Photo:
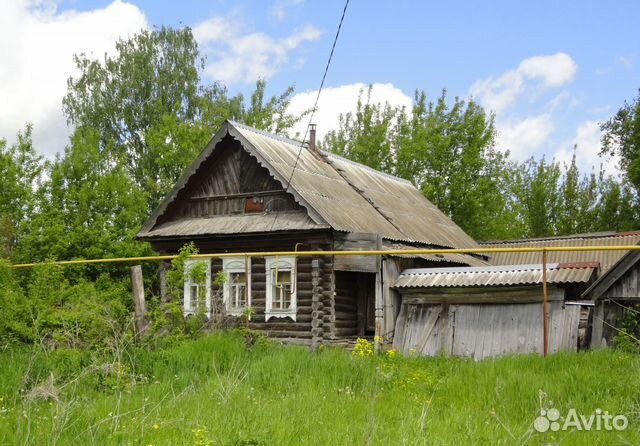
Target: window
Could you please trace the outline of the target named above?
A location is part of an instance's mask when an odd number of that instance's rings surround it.
[[[297,305],[296,297],[295,264],[296,260],[295,257],[273,257],[266,260],[267,285],[266,308],[265,314],[268,321],[271,317],[279,318],[291,317],[295,322]]]
[[[183,311],[185,315],[190,315],[195,314],[202,307],[208,317],[211,313],[211,271],[209,259],[195,259],[185,261],[184,274],[185,274]],[[205,279],[200,281],[196,280],[192,277],[193,268],[197,265],[204,265],[205,271]]]
[[[246,307],[251,306],[251,300],[250,296],[251,288],[251,267],[250,260],[243,257],[232,257],[223,259],[223,270],[226,276],[223,294],[223,299],[227,314],[238,316],[242,315]]]

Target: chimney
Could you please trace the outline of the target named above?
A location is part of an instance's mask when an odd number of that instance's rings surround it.
[[[309,127],[310,127],[309,134],[309,142],[308,147],[310,151],[314,153],[318,153],[316,146],[316,124],[310,124]]]

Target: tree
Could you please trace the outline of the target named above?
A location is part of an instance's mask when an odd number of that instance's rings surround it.
[[[331,151],[352,160],[369,166],[375,169],[387,172],[393,172],[395,168],[392,147],[394,143],[393,124],[399,110],[387,104],[371,103],[372,86],[367,90],[366,103],[362,97],[362,90],[360,93],[355,114],[350,112],[345,115],[341,114],[339,118],[339,128],[328,133],[322,145]]]
[[[640,192],[640,94],[630,103],[625,101],[623,105],[612,118],[600,125],[603,132],[602,141],[602,154],[619,155],[621,166],[627,179],[635,188],[636,192]]]
[[[145,194],[129,177],[125,169],[121,165],[104,166],[100,146],[100,137],[97,131],[83,128],[75,132],[63,156],[57,158],[48,171],[49,180],[45,185],[38,212],[25,227],[19,250],[19,257],[26,261],[43,261],[51,258],[58,259],[124,257],[149,254],[151,250],[147,244],[136,242],[135,235],[147,213]]]
[[[32,144],[32,125],[27,125],[24,131],[18,133],[16,143],[8,147],[6,140],[0,138],[0,178],[2,178],[2,186],[0,190],[0,257],[8,257],[11,253],[20,239],[23,227],[31,219],[38,207],[38,189],[41,183],[43,170],[47,164],[42,157],[37,153]]]
[[[289,88],[283,94],[265,100],[265,82],[259,80],[247,106],[242,95],[230,97],[226,88],[218,83],[202,86],[200,72],[204,66],[195,40],[189,28],[174,29],[163,27],[150,31],[144,30],[130,39],[117,41],[115,56],[105,56],[103,61],[87,58],[83,53],[74,57],[80,76],[68,79],[68,91],[63,101],[63,108],[70,125],[97,130],[104,168],[117,165],[124,167],[135,183],[147,193],[148,210],[153,209],[206,144],[223,120],[232,118],[265,130],[286,133],[299,119],[285,112],[294,89]]]
[[[492,149],[496,134],[493,115],[487,115],[481,107],[471,100],[466,102],[456,97],[451,107],[447,102],[445,90],[435,103],[428,103],[424,92],[416,92],[414,103],[410,116],[403,109],[398,118],[397,161],[396,171],[399,176],[413,181],[429,200],[473,237],[484,238],[489,235],[487,222],[494,222],[501,212],[502,200],[496,177],[496,170],[502,168],[505,159]]]

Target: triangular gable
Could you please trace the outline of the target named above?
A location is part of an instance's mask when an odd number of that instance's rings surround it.
[[[189,184],[203,163],[210,158],[223,139],[229,135],[240,142],[244,150],[257,160],[260,165],[268,169],[273,178],[282,184],[286,184],[286,179],[276,171],[269,168],[270,166],[263,158],[260,153],[256,152],[250,144],[243,143],[243,139],[233,126],[229,121],[225,121],[218,132],[212,138],[205,148],[186,170],[172,189],[143,225],[138,236],[153,236],[152,231],[158,223],[161,216],[164,215],[170,205],[175,202],[179,195]],[[319,225],[326,226],[326,223],[312,207],[291,188],[287,191],[292,194],[297,202],[306,208],[309,216],[313,222]]]

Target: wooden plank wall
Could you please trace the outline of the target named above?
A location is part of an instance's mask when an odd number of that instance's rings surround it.
[[[637,264],[631,268],[618,280],[600,297],[602,299],[635,300],[640,300],[640,266]]]
[[[396,335],[394,339],[394,347],[406,354],[413,350],[419,354],[433,356],[443,352],[450,355],[471,357],[477,360],[510,353],[541,353],[543,340],[542,303],[504,304],[415,304],[403,303],[396,325]],[[554,352],[562,350],[577,351],[577,340],[580,306],[563,306],[562,301],[551,301],[549,307],[550,332],[549,351]]]
[[[381,237],[377,234],[355,233],[336,233],[334,240],[334,250],[341,251],[372,250],[381,249]],[[367,255],[360,256],[358,255],[351,255],[347,256],[335,256],[334,263],[334,269],[337,271],[345,271],[379,273],[381,256]]]
[[[221,142],[212,156],[204,162],[162,217],[158,219],[158,224],[169,221],[200,217],[208,217],[218,215],[230,215],[244,213],[246,200],[254,196],[259,197],[271,212],[294,210],[304,210],[295,200],[292,195],[284,192],[280,183],[271,177],[267,169],[263,167],[240,146],[239,142],[227,137]]]
[[[628,311],[628,307],[640,301],[640,265],[636,263],[627,271],[607,290],[602,295],[596,303],[593,314],[593,324],[591,340],[591,348],[597,349],[612,346],[615,338]]]

